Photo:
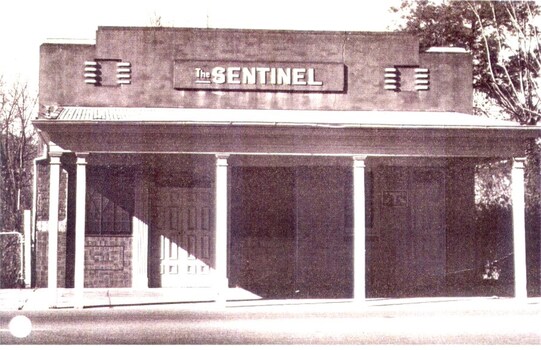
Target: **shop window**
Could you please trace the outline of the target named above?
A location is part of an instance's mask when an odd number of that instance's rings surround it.
[[[87,185],[87,193],[86,204],[87,208],[86,219],[86,231],[88,235],[130,235],[134,203],[133,176],[128,172],[122,169],[100,168],[94,168],[89,171]]]

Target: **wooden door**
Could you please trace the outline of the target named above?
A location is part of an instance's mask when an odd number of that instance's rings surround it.
[[[411,214],[411,223],[410,244],[406,248],[408,252],[408,267],[412,270],[410,285],[422,287],[426,286],[430,291],[435,291],[442,286],[445,276],[446,253],[445,214],[445,172],[435,169],[416,169],[412,171],[411,192],[412,199]]]
[[[212,198],[210,189],[188,188],[174,188],[164,187],[156,190],[153,202],[152,243],[151,250],[152,262],[157,268],[151,269],[156,276],[152,276],[153,284],[162,287],[198,287],[211,286],[211,271],[214,261],[212,213]]]
[[[380,229],[382,242],[381,253],[377,261],[372,262],[371,266],[375,265],[378,272],[376,285],[383,293],[379,295],[404,296],[420,296],[435,295],[445,280],[446,250],[445,172],[437,168],[423,167],[382,167],[378,172],[378,189],[381,194],[378,225]]]
[[[281,298],[295,296],[295,247],[294,170],[289,168],[237,167],[232,170],[232,186],[235,190],[232,194],[232,219],[231,282],[264,298]]]

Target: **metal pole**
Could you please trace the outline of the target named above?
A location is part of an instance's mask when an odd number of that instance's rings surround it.
[[[30,288],[31,284],[31,231],[32,233],[31,226],[31,210],[25,210],[24,213],[24,259],[21,260],[22,264],[24,260],[24,283],[26,288]]]

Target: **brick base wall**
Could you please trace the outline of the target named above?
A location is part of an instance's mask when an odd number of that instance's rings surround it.
[[[85,287],[90,288],[112,288],[131,287],[132,281],[132,237],[92,236],[85,239]]]
[[[36,268],[35,275],[35,287],[42,288],[46,288],[48,284],[48,231],[36,231],[35,256],[35,264]],[[57,287],[62,288],[67,287],[66,278],[66,231],[59,231],[58,238],[58,246],[57,250],[58,254],[57,264]]]

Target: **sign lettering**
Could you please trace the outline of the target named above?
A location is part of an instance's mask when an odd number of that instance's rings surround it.
[[[184,90],[250,90],[273,91],[340,92],[345,90],[345,65],[336,63],[303,63],[277,62],[273,63],[257,62],[205,61],[185,61],[175,60],[174,83],[175,89]]]

